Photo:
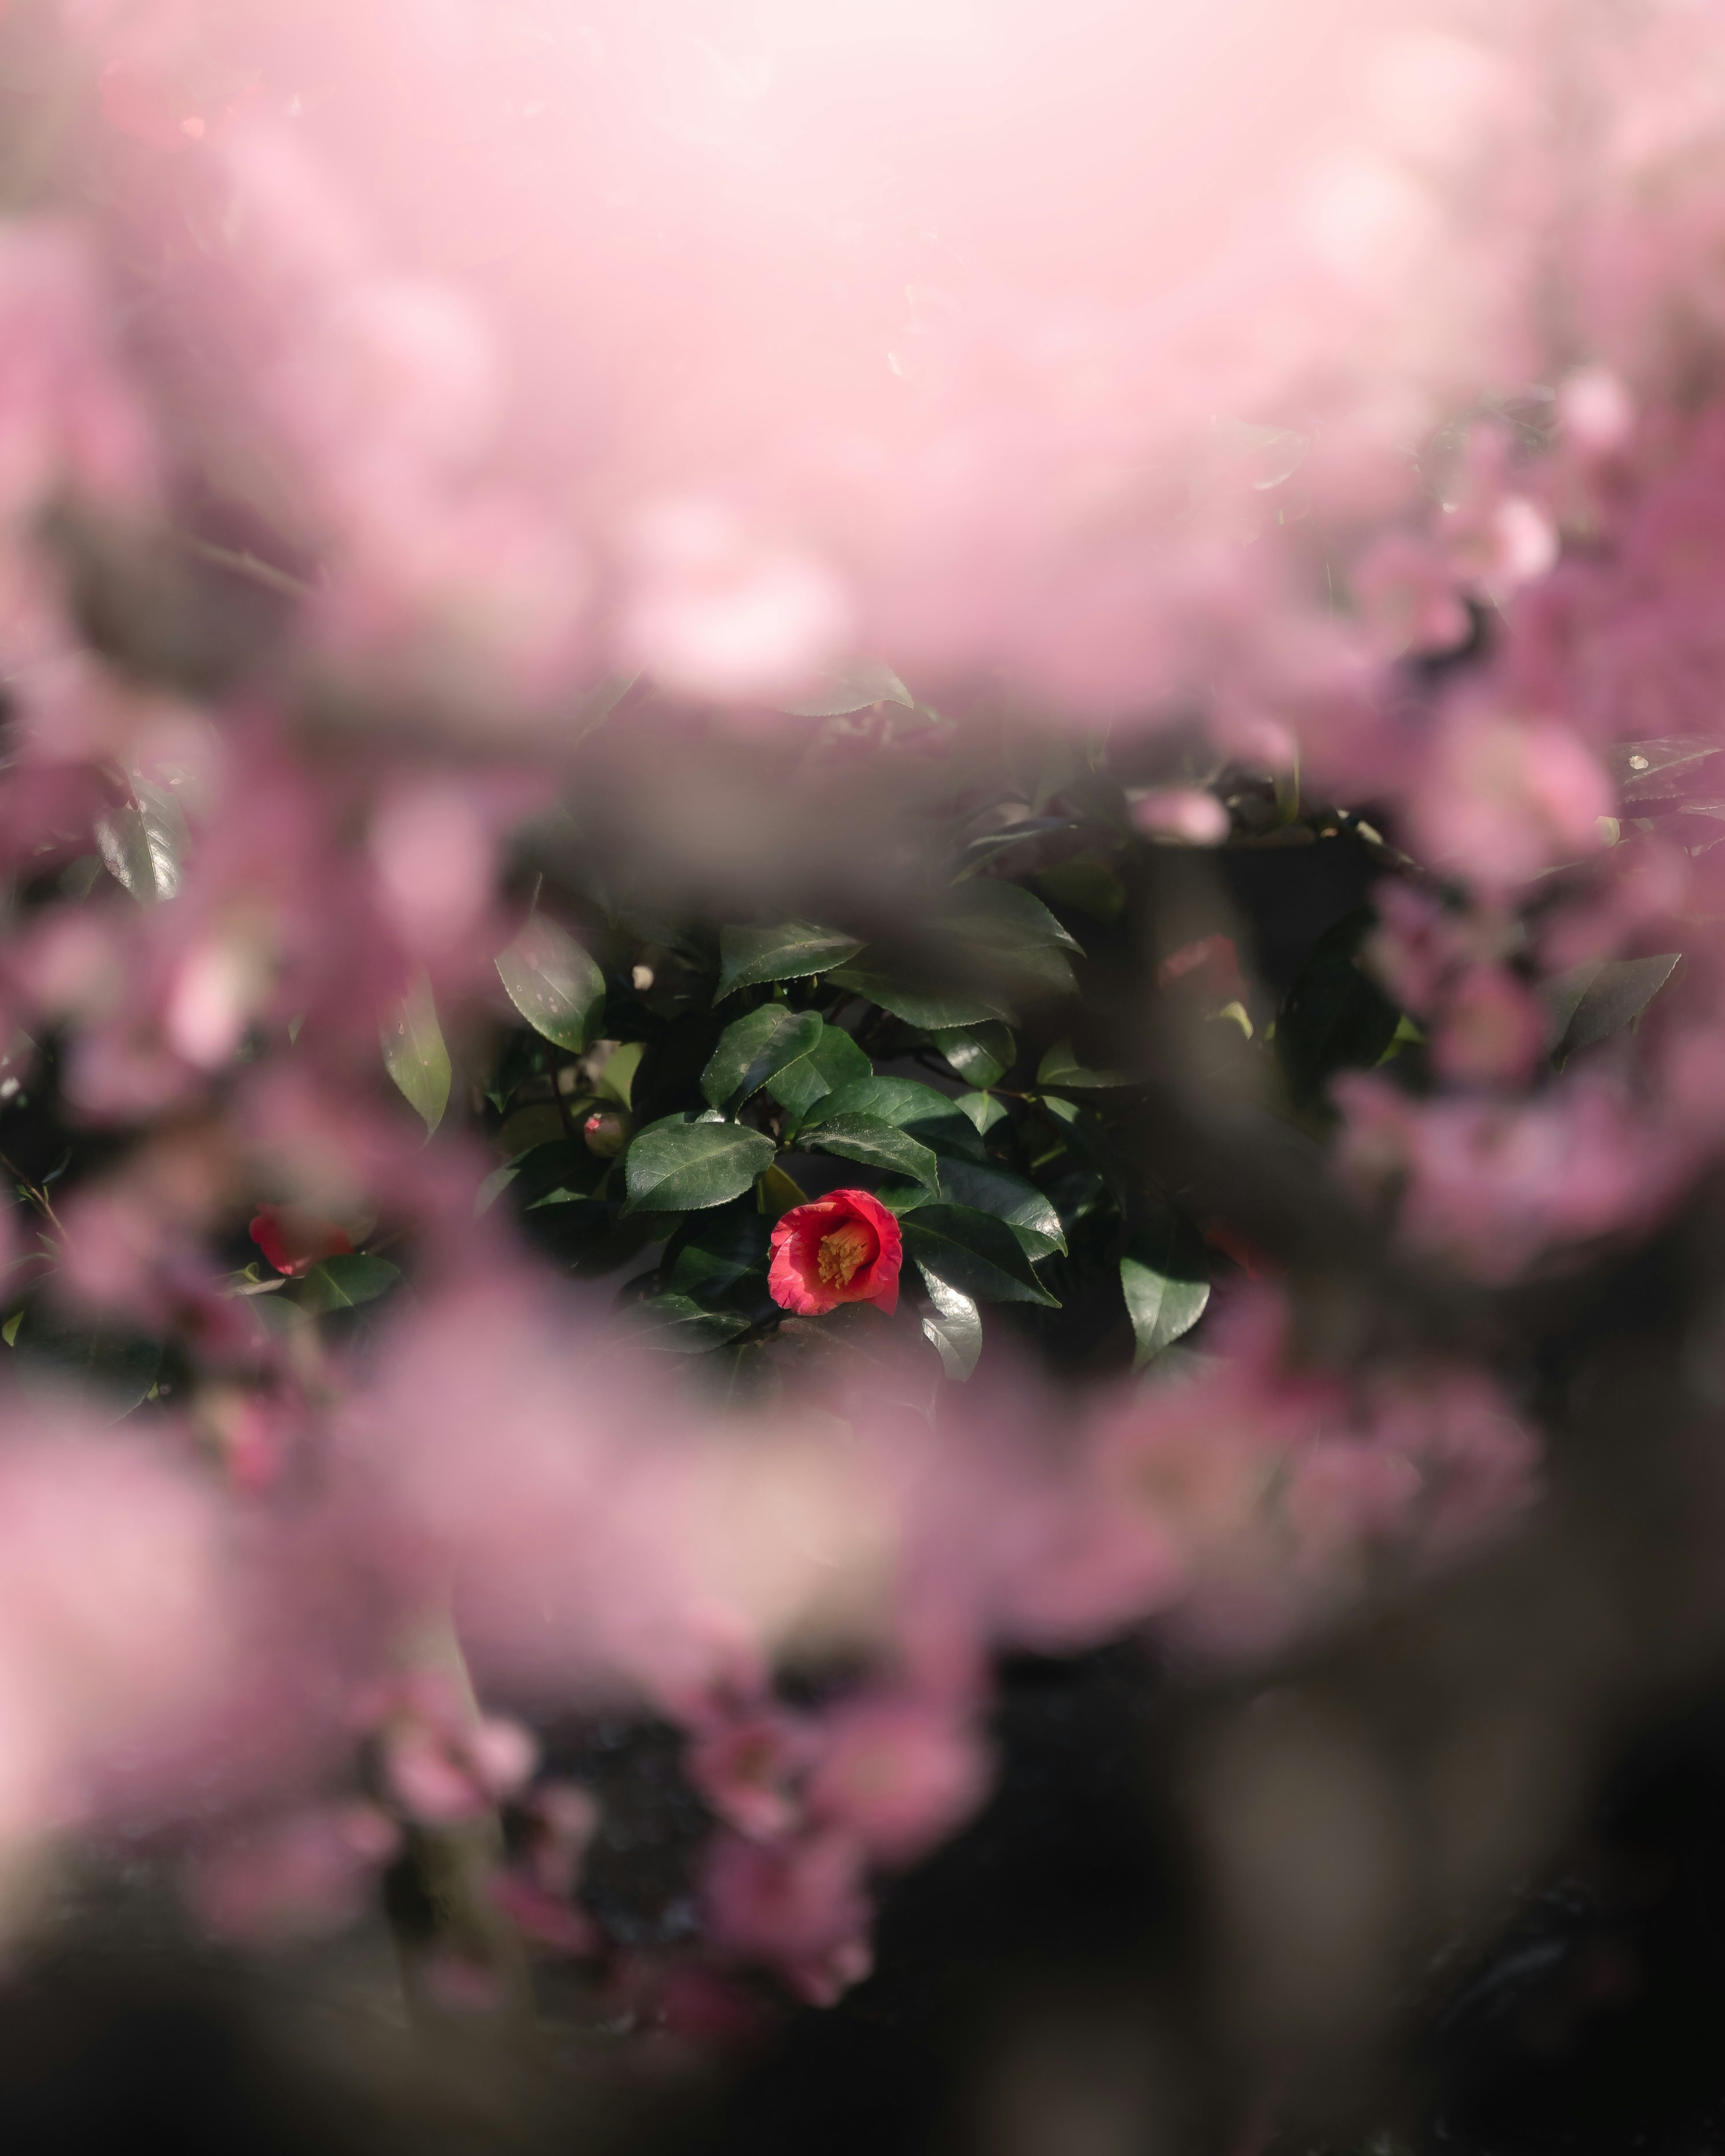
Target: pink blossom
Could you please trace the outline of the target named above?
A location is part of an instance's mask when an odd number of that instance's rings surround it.
[[[807,1802],[812,1819],[831,1822],[856,1835],[875,1859],[890,1863],[904,1863],[943,1839],[978,1808],[992,1779],[988,1752],[964,1717],[944,1707],[910,1698],[867,1697],[845,1703],[823,1718],[819,1753],[809,1783]]]
[[[812,1753],[812,1732],[785,1715],[761,1711],[721,1722],[698,1733],[687,1754],[690,1776],[718,1816],[739,1833],[757,1840],[773,1840],[788,1833],[802,1820],[802,1803],[796,1787]]]
[[[1458,712],[1439,737],[1430,767],[1411,807],[1420,840],[1435,864],[1466,876],[1486,892],[1510,891],[1557,862],[1598,851],[1602,841],[1599,823],[1615,806],[1611,788],[1597,762],[1571,731],[1554,719],[1524,721],[1472,709]]]
[[[703,1905],[714,1938],[733,1955],[778,1965],[797,1989],[816,2003],[827,2003],[869,1972],[868,1907],[863,1887],[865,1858],[861,1844],[844,1832],[829,1830],[766,1845],[725,1832],[717,1836],[709,1853],[703,1886]]]
[[[1212,794],[1189,789],[1156,789],[1133,803],[1133,820],[1138,828],[1150,836],[1178,839],[1193,845],[1212,846],[1221,844],[1228,835],[1230,823],[1227,809]]]
[[[1445,998],[1433,1045],[1433,1064],[1445,1079],[1465,1085],[1517,1082],[1527,1077],[1544,1046],[1550,1024],[1545,1012],[1529,989],[1503,968],[1475,965],[1464,973]]]

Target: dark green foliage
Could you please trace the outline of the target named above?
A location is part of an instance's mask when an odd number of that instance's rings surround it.
[[[1681,953],[1667,953],[1643,958],[1587,963],[1550,983],[1547,993],[1555,1038],[1553,1055],[1560,1065],[1573,1054],[1608,1038],[1637,1021],[1679,966]]]
[[[1277,1019],[1276,1050],[1290,1091],[1296,1103],[1305,1107],[1320,1103],[1328,1080],[1343,1069],[1371,1069],[1384,1057],[1395,1036],[1402,1015],[1361,963],[1360,953],[1376,922],[1370,911],[1361,909],[1337,922],[1322,936],[1290,992]]]
[[[1163,1208],[1134,1236],[1120,1263],[1121,1282],[1135,1338],[1134,1370],[1141,1368],[1192,1329],[1205,1310],[1212,1290],[1202,1248],[1195,1232],[1172,1208]]]

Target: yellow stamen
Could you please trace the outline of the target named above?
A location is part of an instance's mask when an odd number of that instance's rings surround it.
[[[869,1245],[873,1240],[866,1228],[853,1219],[844,1224],[822,1240],[818,1249],[819,1275],[823,1284],[848,1287],[856,1270],[873,1255]]]

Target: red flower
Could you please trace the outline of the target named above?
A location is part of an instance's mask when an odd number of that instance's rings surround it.
[[[788,1211],[773,1230],[769,1284],[773,1298],[783,1306],[804,1317],[826,1314],[841,1302],[873,1301],[889,1315],[896,1310],[902,1258],[901,1238],[896,1218],[868,1192],[845,1188]]]
[[[324,1258],[351,1252],[352,1246],[347,1235],[336,1224],[295,1208],[265,1204],[250,1223],[250,1235],[273,1268],[290,1277],[300,1277]]]
[[[1234,942],[1219,932],[1186,945],[1162,961],[1157,969],[1158,985],[1164,988],[1176,987],[1197,993],[1206,1002],[1218,1005],[1243,996],[1245,990]]]

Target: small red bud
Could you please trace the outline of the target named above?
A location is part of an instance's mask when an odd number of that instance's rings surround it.
[[[615,1109],[597,1110],[587,1117],[583,1126],[583,1135],[590,1151],[601,1158],[614,1158],[626,1148],[633,1132],[630,1117]]]

